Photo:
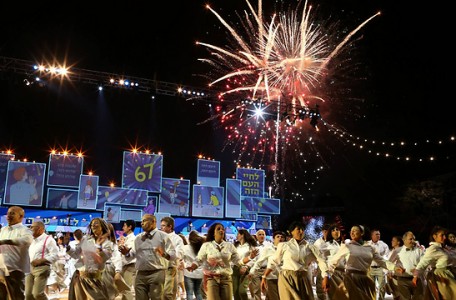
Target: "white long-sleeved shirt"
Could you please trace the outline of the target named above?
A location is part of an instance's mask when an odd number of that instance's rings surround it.
[[[132,233],[126,235],[124,239],[124,244],[127,248],[131,249],[133,247],[136,236],[135,236],[134,232],[130,232]],[[124,255],[121,255],[122,260],[122,264],[125,266],[126,265],[131,264],[136,262],[136,259],[127,260]]]
[[[328,269],[327,264],[324,258],[321,254],[318,248],[304,240],[299,243],[293,238],[288,241],[280,243],[278,245],[276,253],[274,255],[273,264],[271,264],[273,271],[276,267],[281,265],[282,270],[301,271],[308,271],[308,267],[311,262],[317,262],[320,269],[323,277],[327,276]]]
[[[419,262],[421,258],[424,254],[424,249],[415,246],[410,248],[403,246],[398,249],[391,252],[392,253],[389,258],[389,262],[390,261],[396,264],[396,266],[404,268],[406,270],[401,274],[397,274],[397,276],[405,277],[409,277],[413,276],[413,272]]]
[[[231,265],[241,265],[241,258],[238,253],[236,248],[233,244],[229,242],[223,241],[219,244],[215,241],[204,242],[197,256],[197,260],[195,262],[198,266],[202,265],[204,274],[209,276],[216,275],[227,276],[231,276],[233,272]]]
[[[143,238],[148,233],[143,232],[135,237],[135,242],[129,253],[127,260],[136,258],[136,262],[135,266],[137,271],[148,271],[168,268],[168,260],[161,256],[156,251],[156,247],[161,247],[169,256],[170,261],[176,259],[176,252],[175,247],[168,234],[156,228],[150,232],[151,238]]]
[[[184,276],[191,278],[202,279],[204,274],[203,275],[203,270],[202,266],[199,266],[198,268],[191,272],[184,268],[189,267],[190,267],[196,259],[197,258],[197,254],[193,252],[193,248],[189,243],[188,245],[184,245],[183,250],[184,271]]]
[[[375,261],[377,265],[386,269],[394,270],[395,265],[390,262],[385,260],[371,245],[365,244],[362,245],[355,241],[350,242],[341,245],[340,249],[333,255],[328,264],[330,269],[334,269],[339,266],[340,261],[345,260],[345,269],[348,271],[359,271],[367,273],[373,261]]]
[[[30,262],[34,261],[35,259],[39,259],[44,258],[52,264],[58,260],[59,256],[59,249],[55,240],[53,237],[43,233],[38,238],[34,238],[28,250]]]
[[[449,266],[456,266],[456,262],[454,258],[446,252],[440,243],[435,242],[431,242],[429,247],[426,249],[424,254],[421,258],[414,272],[414,276],[422,275],[428,266],[434,267],[439,269],[442,268],[446,268]]]
[[[33,240],[33,238],[31,230],[21,223],[17,223],[19,224],[9,225],[1,228],[0,235],[0,240],[12,240],[16,245],[0,245],[0,253],[2,253],[4,262],[9,272],[18,271],[24,272],[26,274],[30,272],[30,260],[28,252],[29,247]]]

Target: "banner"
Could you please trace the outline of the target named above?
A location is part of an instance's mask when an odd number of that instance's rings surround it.
[[[163,156],[161,155],[140,153],[124,151],[123,159],[122,182],[122,187],[125,188],[146,190],[152,192],[161,193],[161,187],[163,163]]]

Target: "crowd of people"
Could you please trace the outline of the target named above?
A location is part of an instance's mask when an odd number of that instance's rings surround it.
[[[153,214],[143,214],[141,224],[141,232],[135,236],[136,221],[130,220],[123,221],[123,235],[117,238],[113,225],[101,218],[92,218],[85,234],[81,230],[55,238],[46,232],[45,224],[37,219],[28,227],[23,224],[24,210],[18,206],[10,206],[7,213],[7,225],[0,229],[0,300],[49,299],[51,294],[68,286],[68,300],[158,299],[163,300],[187,299],[230,300],[265,299],[272,300],[324,300],[328,299],[383,300],[388,292],[395,299],[456,299],[456,237],[453,231],[437,226],[431,230],[429,244],[418,244],[412,231],[393,237],[390,246],[381,239],[380,229],[375,228],[370,230],[361,225],[352,225],[349,234],[350,238],[343,240],[338,224],[326,224],[322,227],[321,238],[313,243],[305,239],[305,224],[293,221],[286,232],[273,231],[272,242],[266,240],[266,233],[261,229],[252,234],[246,229],[238,228],[235,242],[227,241],[224,224],[217,222],[212,224],[204,236],[192,229],[187,237],[174,231],[174,219],[167,216],[158,221]]]

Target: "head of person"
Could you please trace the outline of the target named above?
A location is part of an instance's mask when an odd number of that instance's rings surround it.
[[[214,222],[209,228],[206,236],[206,240],[207,242],[214,241],[220,242],[223,240],[225,240],[225,228],[223,224],[218,222]]]
[[[13,176],[16,181],[19,181],[26,180],[28,176],[27,177],[27,172],[25,167],[20,167],[16,169],[15,169],[13,173]]]
[[[96,238],[108,233],[109,235],[110,231],[108,225],[108,224],[104,219],[100,218],[96,217],[98,218],[93,218],[89,224],[87,233],[91,236]]]
[[[189,234],[188,238],[189,244],[192,248],[195,254],[197,254],[205,240],[205,238],[204,238],[198,234],[198,232],[194,230],[192,230]]]
[[[291,234],[292,238],[298,241],[300,241],[304,238],[304,234],[305,230],[304,224],[298,221],[293,221],[288,228],[288,232]]]
[[[408,231],[404,233],[402,239],[403,245],[407,248],[412,248],[416,245],[416,241],[415,236],[412,231]],[[396,247],[394,246],[395,242],[393,242],[397,238],[395,235],[392,239],[392,243],[393,248]]]
[[[273,241],[274,245],[276,245],[277,246],[280,242],[284,242],[285,240],[285,233],[284,233],[281,231],[275,231],[273,234]]]
[[[125,234],[129,234],[133,232],[134,232],[136,225],[135,221],[130,219],[128,220],[126,220],[123,224],[122,229]]]
[[[257,231],[255,235],[256,237],[256,239],[259,244],[263,244],[264,240],[265,242],[266,234],[264,230],[261,229]]]
[[[142,228],[144,232],[148,233],[155,229],[156,229],[157,224],[156,223],[156,218],[154,215],[150,214],[144,214],[142,218],[141,225]]]
[[[444,228],[440,226],[434,226],[431,231],[430,236],[430,242],[434,242],[442,244],[442,245],[445,244],[446,239],[446,234],[447,230]]]
[[[447,233],[447,242],[446,240],[447,245],[451,246],[452,247],[456,247],[456,232],[452,230],[449,230]]]
[[[77,229],[73,232],[73,236],[75,239],[76,240],[80,241],[82,238],[83,237],[83,233],[81,229]]]
[[[7,221],[10,226],[21,223],[24,217],[25,213],[24,209],[18,206],[10,206],[7,212]]]
[[[355,241],[361,244],[363,243],[363,238],[365,231],[364,226],[360,225],[353,225],[350,231],[350,236],[351,240]]]
[[[338,225],[336,224],[330,224],[328,230],[326,241],[337,241],[339,242],[341,238],[341,232]]]
[[[326,241],[330,233],[330,227],[331,225],[327,223],[323,224],[321,231],[322,235],[322,238]]]
[[[257,242],[251,234],[245,229],[239,229],[237,235],[237,240],[240,244],[247,243],[252,247],[253,247],[257,246]]]
[[[115,229],[111,222],[110,224],[108,221],[107,225],[108,223],[109,233],[109,240],[115,244],[117,243],[117,237],[116,239]]]
[[[381,236],[380,231],[379,229],[375,228],[371,230],[371,238],[372,242],[376,243],[377,242],[379,241]]]
[[[174,218],[170,217],[165,217],[161,219],[160,229],[165,232],[168,233],[170,233],[174,231],[175,221],[174,223]]]
[[[42,235],[45,231],[45,226],[43,222],[41,221],[34,221],[30,227],[30,228],[32,232],[33,237],[36,238],[37,238]]]

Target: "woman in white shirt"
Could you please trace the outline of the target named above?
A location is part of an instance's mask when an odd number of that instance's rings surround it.
[[[413,283],[416,287],[418,277],[424,273],[428,267],[432,268],[426,279],[427,283],[427,289],[425,293],[425,298],[438,299],[456,299],[456,276],[453,272],[456,262],[453,256],[444,249],[446,238],[446,230],[440,226],[436,226],[431,230],[430,240],[430,244],[421,258],[414,271]]]
[[[203,267],[203,271],[205,279],[204,285],[207,293],[207,300],[223,300],[227,299],[231,300],[233,297],[232,274],[233,272],[232,265],[240,265],[249,261],[247,258],[241,259],[240,258],[234,245],[225,240],[225,229],[223,224],[216,222],[211,225],[207,234],[206,241],[202,246],[192,266],[187,268],[187,270],[192,271],[196,270],[201,264]]]
[[[274,270],[281,265],[278,282],[280,300],[298,299],[303,300],[313,300],[314,296],[311,282],[308,275],[308,268],[311,263],[316,261],[322,273],[322,286],[325,293],[327,290],[328,276],[327,272],[328,270],[326,262],[324,258],[317,247],[304,240],[304,225],[299,222],[293,222],[289,227],[289,231],[293,237],[289,240],[278,244],[276,253],[274,254],[273,263],[270,267]]]
[[[184,281],[186,293],[186,300],[192,300],[196,297],[196,300],[203,300],[201,289],[203,278],[203,271],[202,266],[199,267],[192,272],[189,271],[185,268],[191,266],[196,259],[196,257],[201,247],[205,240],[204,237],[200,236],[196,230],[192,230],[189,235],[188,239],[189,243],[183,247],[184,254],[183,259],[184,265]]]

